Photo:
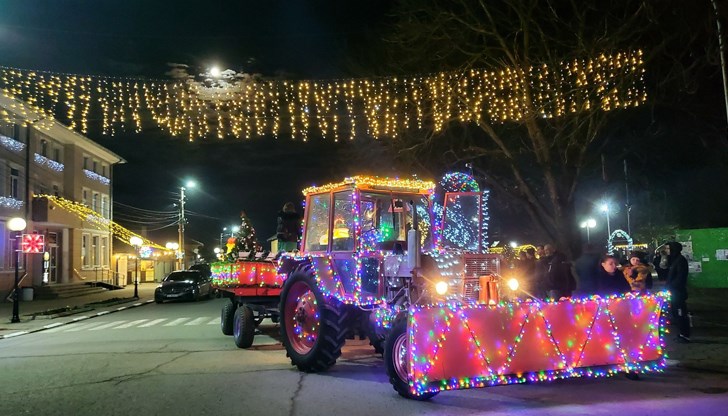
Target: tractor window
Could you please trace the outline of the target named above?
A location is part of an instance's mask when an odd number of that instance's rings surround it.
[[[344,192],[338,192],[334,194],[334,215],[333,238],[333,251],[354,251],[354,216],[352,202],[352,191],[346,191]]]
[[[307,212],[306,231],[305,251],[327,251],[329,232],[329,220],[330,194],[311,195],[306,211]]]
[[[480,208],[481,198],[481,194],[473,192],[461,192],[457,193],[447,193],[445,198],[443,228],[443,247],[457,248],[476,251],[479,250],[479,242],[481,230],[481,212]]]
[[[418,215],[418,225],[423,241],[429,241],[430,235],[430,220],[427,210],[426,200],[418,195],[406,195],[367,193],[362,193],[360,206],[361,212],[362,250],[369,250],[386,249],[384,250],[406,249],[407,232],[412,226],[413,216],[410,201],[414,200]]]

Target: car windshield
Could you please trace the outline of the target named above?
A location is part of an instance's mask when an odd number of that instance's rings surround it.
[[[193,271],[186,271],[184,272],[174,272],[167,276],[164,280],[167,281],[181,282],[182,281],[197,281],[200,279],[200,275],[198,271],[191,272]]]

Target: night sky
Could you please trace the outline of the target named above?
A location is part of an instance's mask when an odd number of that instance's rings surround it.
[[[292,79],[319,79],[367,76],[356,62],[372,40],[380,41],[383,26],[390,18],[392,0],[355,0],[177,1],[157,0],[97,1],[65,0],[29,1],[0,0],[0,65],[22,68],[81,74],[164,78],[170,63],[182,63],[203,70],[211,66]],[[140,134],[119,134],[110,138],[93,131],[87,135],[120,155],[129,162],[114,169],[114,195],[116,202],[148,210],[171,211],[185,179],[195,179],[202,188],[189,192],[187,237],[215,247],[223,226],[239,225],[239,211],[246,210],[262,243],[275,232],[276,211],[287,201],[302,202],[301,188],[336,180],[352,174],[407,175],[414,172],[397,170],[392,156],[381,150],[382,145],[369,139],[338,143],[316,139],[303,143],[284,138],[201,140],[193,143],[169,137],[152,128]],[[701,97],[702,107],[690,115],[643,109],[639,126],[632,129],[627,121],[611,135],[608,181],[604,181],[599,166],[593,166],[576,207],[585,211],[598,195],[588,191],[622,193],[622,159],[630,159],[633,197],[645,222],[660,210],[670,210],[672,224],[687,227],[728,226],[726,192],[714,193],[728,185],[725,161],[725,113],[716,55],[708,81],[699,81],[697,91],[675,91]],[[537,241],[518,209],[494,195],[491,231]],[[158,243],[176,239],[176,225],[148,233]],[[709,13],[701,8],[699,26],[711,40]],[[120,223],[124,207],[115,207]],[[655,195],[662,197],[658,208]],[[137,231],[134,224],[124,224]]]
[[[347,73],[347,57],[352,39],[369,36],[374,25],[384,14],[383,1],[137,1],[26,1],[0,0],[0,64],[21,68],[84,74],[165,78],[169,63],[182,63],[202,69],[214,65],[235,70],[296,79],[337,77]],[[400,173],[384,162],[377,172],[357,161],[356,144],[325,142],[315,139],[308,143],[296,142],[286,138],[245,140],[201,140],[194,143],[168,137],[152,128],[139,135],[122,133],[108,138],[92,131],[88,136],[122,156],[128,163],[114,169],[114,196],[116,202],[150,210],[171,211],[181,185],[188,179],[196,180],[201,188],[189,191],[186,206],[189,220],[186,237],[215,247],[223,226],[240,225],[239,212],[244,209],[252,220],[261,243],[275,233],[276,212],[288,201],[302,202],[301,189],[315,183],[320,184],[365,171],[387,175]],[[156,242],[176,241],[177,226],[148,233]],[[115,206],[120,223],[124,208]],[[124,224],[137,231],[134,224]]]

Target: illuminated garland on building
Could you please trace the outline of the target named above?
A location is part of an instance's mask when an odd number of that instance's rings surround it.
[[[143,243],[142,245],[163,250],[167,248],[150,240],[132,232],[124,227],[108,219],[104,218],[98,213],[87,206],[77,202],[68,200],[64,198],[51,195],[34,195],[35,198],[45,198],[54,205],[68,212],[73,214],[83,221],[88,223],[103,231],[111,232],[114,238],[128,245],[132,236],[136,236],[142,239]]]
[[[397,137],[402,130],[430,126],[440,132],[449,121],[476,122],[485,119],[495,122],[521,121],[533,111],[537,117],[550,118],[596,109],[607,111],[638,106],[646,101],[642,50],[602,54],[597,57],[563,62],[556,67],[535,65],[522,71],[512,68],[496,70],[474,69],[462,72],[446,72],[430,75],[371,79],[276,81],[247,78],[224,88],[210,87],[191,81],[172,81],[65,74],[0,67],[0,87],[6,96],[22,100],[47,117],[59,115],[73,129],[85,134],[90,129],[90,114],[99,114],[102,133],[112,135],[122,131],[140,132],[144,127],[160,127],[173,136],[183,136],[189,139],[232,136],[240,138],[287,135],[305,141],[314,134],[336,141],[344,137],[352,139],[361,131],[372,137]]]
[[[61,172],[65,169],[63,164],[50,159],[41,155],[37,153],[34,153],[34,162],[39,165],[44,166],[56,172]]]
[[[332,183],[320,186],[313,186],[306,188],[302,191],[305,196],[315,193],[324,193],[348,185],[352,185],[356,188],[365,188],[369,187],[374,188],[380,187],[389,190],[398,190],[414,192],[418,192],[423,191],[429,193],[434,191],[435,185],[433,182],[416,179],[385,178],[373,176],[355,176],[346,178],[342,181],[337,183]]]
[[[87,178],[97,181],[105,185],[109,185],[110,183],[110,179],[87,169],[83,169],[83,172]]]
[[[0,206],[5,207],[3,208],[19,209],[24,206],[24,202],[22,200],[18,200],[14,198],[10,197],[8,197],[0,196]]]
[[[15,153],[19,153],[25,148],[25,144],[17,140],[8,137],[0,134],[0,145],[11,151]]]

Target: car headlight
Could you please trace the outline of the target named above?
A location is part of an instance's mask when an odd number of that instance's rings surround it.
[[[444,281],[441,281],[436,283],[435,288],[437,294],[439,295],[443,295],[447,294],[449,287],[448,283]]]
[[[519,283],[517,279],[513,278],[512,278],[507,281],[508,288],[509,287],[511,290],[516,291],[519,287]]]

